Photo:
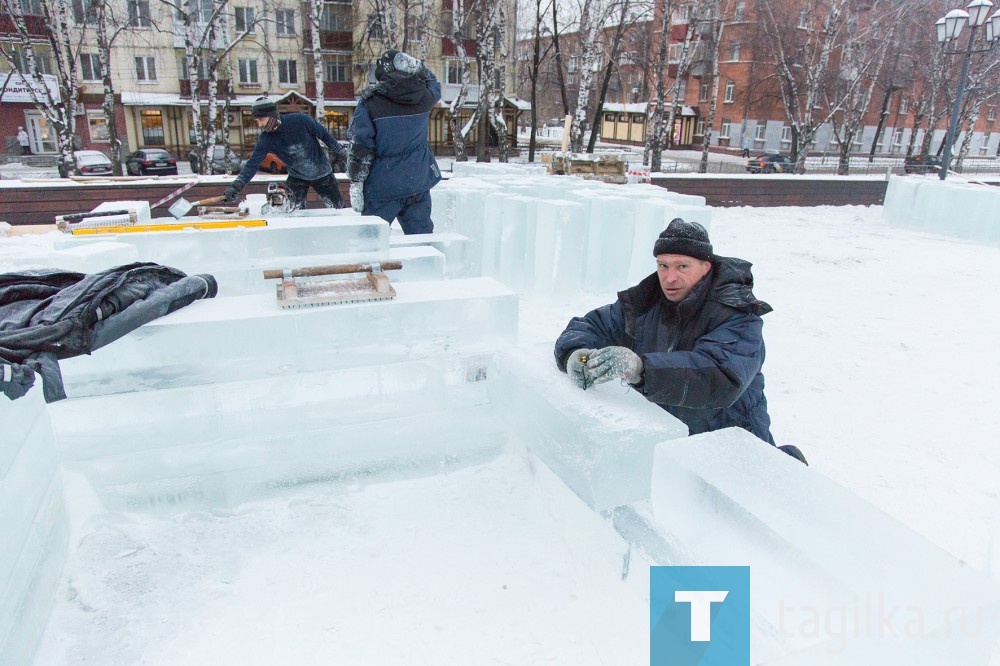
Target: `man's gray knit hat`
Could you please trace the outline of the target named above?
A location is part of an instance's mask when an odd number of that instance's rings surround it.
[[[659,236],[654,245],[653,255],[658,256],[662,254],[674,254],[688,256],[707,261],[713,257],[713,250],[707,230],[700,224],[696,222],[688,222],[680,218],[674,218]]]

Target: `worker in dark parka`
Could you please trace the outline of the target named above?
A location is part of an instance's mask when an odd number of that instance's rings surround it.
[[[580,389],[619,378],[686,424],[691,435],[736,426],[746,430],[774,446],[761,369],[765,358],[761,316],[772,311],[771,306],[753,296],[751,264],[743,259],[715,256],[705,227],[676,217],[655,241],[656,271],[637,285],[619,293],[617,301],[572,319],[554,345],[556,363]],[[805,463],[802,452],[788,444],[778,448]]]
[[[380,217],[390,224],[397,218],[405,234],[432,233],[430,189],[442,179],[428,141],[428,123],[431,110],[441,97],[441,86],[433,74],[416,58],[396,50],[388,50],[376,61],[374,74],[377,82],[362,92],[348,131],[350,141],[348,171],[352,209],[363,214]]]

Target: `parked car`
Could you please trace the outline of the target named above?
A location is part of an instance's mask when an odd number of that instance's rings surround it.
[[[217,145],[213,147],[214,151],[212,155],[210,172],[213,174],[221,174],[226,173],[226,166],[227,156],[224,146]],[[231,172],[235,174],[239,171],[242,165],[242,160],[231,148],[228,152],[228,161],[231,168]],[[200,164],[200,160],[196,151],[192,151],[188,158],[193,173],[201,173]]]
[[[935,155],[921,154],[923,155],[913,155],[907,156],[904,160],[904,171],[906,174],[919,173],[924,174],[938,172],[942,166],[942,162],[941,158]]]
[[[746,170],[751,173],[780,173],[785,172],[790,174],[793,170],[793,164],[789,156],[780,154],[766,154],[749,159],[746,166]]]
[[[166,150],[155,148],[145,148],[136,151],[126,158],[126,170],[129,175],[137,176],[142,175],[178,175],[178,170],[175,158]]]
[[[77,175],[87,176],[94,175],[107,175],[113,173],[113,166],[111,161],[106,155],[99,151],[93,150],[80,150],[74,152],[75,160],[75,168]]]
[[[287,166],[279,157],[272,153],[268,153],[265,157],[258,170],[270,172],[272,174],[287,173]]]

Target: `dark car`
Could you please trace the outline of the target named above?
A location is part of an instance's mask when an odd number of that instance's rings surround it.
[[[934,173],[940,171],[942,164],[941,158],[935,155],[913,155],[907,156],[904,160],[904,171],[906,174],[921,173],[919,174]]]
[[[178,175],[176,159],[170,153],[163,149],[145,148],[136,151],[126,158],[126,169],[128,174],[133,176],[158,175]]]
[[[210,172],[213,174],[222,174],[226,173],[227,154],[224,146],[216,145],[212,155]],[[242,165],[242,160],[231,148],[228,152],[228,159],[231,173],[238,173]],[[196,151],[192,151],[189,155],[189,161],[191,168],[194,173],[201,173],[200,164],[200,160]]]
[[[746,166],[746,170],[751,173],[791,173],[793,170],[793,164],[789,156],[778,154],[766,154],[749,159]]]
[[[109,158],[100,151],[92,150],[79,150],[74,152],[75,168],[77,175],[87,176],[100,175],[110,175],[113,171],[113,165]]]
[[[287,166],[280,158],[273,153],[268,153],[262,162],[259,170],[268,172],[272,174],[287,173]]]

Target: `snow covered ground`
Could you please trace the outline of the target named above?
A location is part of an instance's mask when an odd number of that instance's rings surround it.
[[[440,477],[264,499],[225,513],[184,512],[173,515],[118,514],[82,534],[39,656],[39,664],[83,663],[71,655],[85,655],[96,663],[272,663],[279,657],[290,663],[385,663],[418,659],[419,663],[490,663],[491,647],[503,642],[514,663],[633,664],[645,661],[648,617],[645,562],[635,555],[626,569],[626,544],[599,518],[582,510],[558,480],[514,447],[495,460]],[[887,226],[880,207],[715,209],[711,233],[716,252],[753,261],[757,295],[775,308],[765,319],[767,392],[776,440],[800,446],[813,468],[862,497],[977,570],[1000,576],[1000,454],[991,417],[1000,389],[1000,357],[995,353],[998,316],[992,294],[1000,292],[1000,248]],[[570,317],[611,300],[614,294],[581,294],[570,302],[555,304],[520,300],[520,344],[553,341]],[[426,588],[424,608],[389,604],[394,585],[422,585],[403,572],[424,570],[439,551],[450,555],[431,570],[431,580],[454,580],[454,589]],[[0,272],[26,267],[19,257],[36,256],[51,236],[0,238]],[[549,597],[579,601],[579,614],[555,618],[544,608],[521,608],[525,600]],[[375,613],[405,638],[400,644],[381,630],[345,636],[342,627],[357,629],[361,613]],[[457,526],[469,539],[424,550]],[[469,561],[462,552],[496,552],[492,561]],[[246,626],[261,627],[233,653],[234,636],[252,635]],[[336,603],[337,599],[365,599],[364,609]],[[446,618],[447,622],[422,623],[420,617]],[[316,635],[330,636],[328,644],[316,646]]]

